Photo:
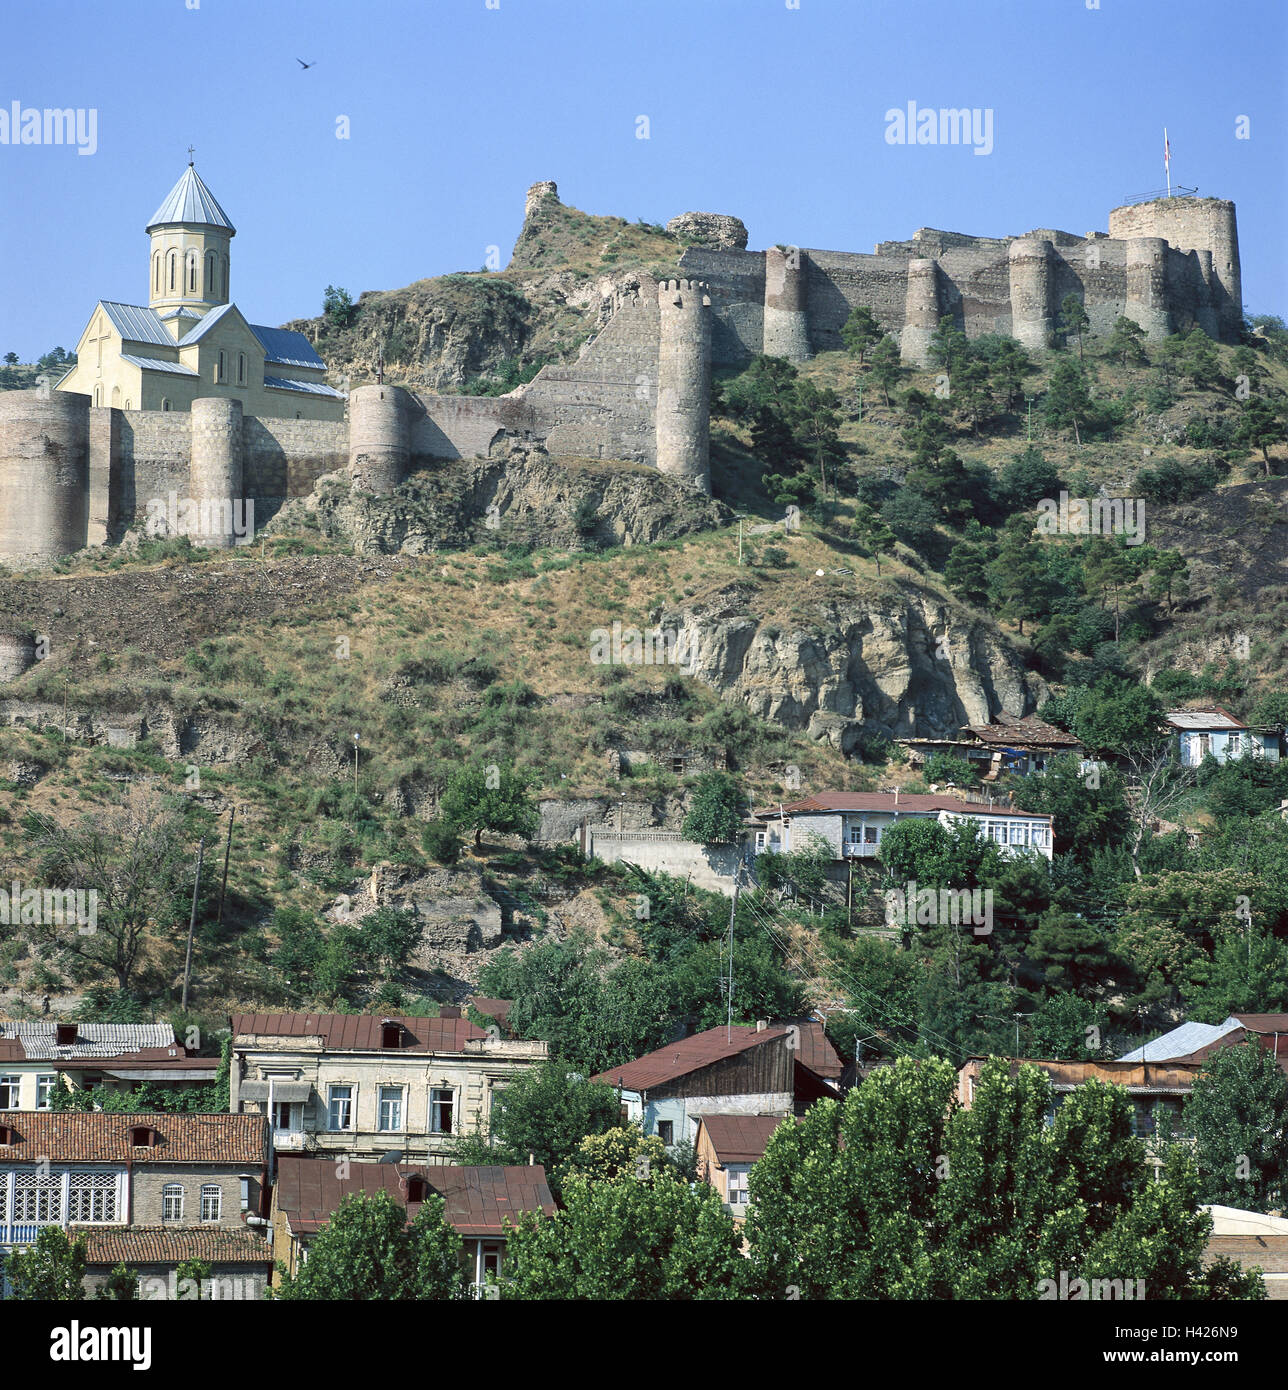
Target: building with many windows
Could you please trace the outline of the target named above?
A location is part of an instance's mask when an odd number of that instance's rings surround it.
[[[546,1059],[548,1044],[504,1038],[461,1017],[460,1008],[445,1006],[439,1018],[367,1015],[281,1014],[232,1016],[233,1052],[230,1085],[230,1109],[271,1115],[274,1147],[278,1153],[346,1153],[359,1158],[377,1158],[400,1151],[412,1162],[448,1163],[455,1137],[464,1132],[487,1132],[495,1099],[518,1073]]]

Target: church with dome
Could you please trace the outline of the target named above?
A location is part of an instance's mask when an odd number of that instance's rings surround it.
[[[344,396],[326,384],[326,366],[305,335],[249,322],[230,297],[230,245],[236,229],[191,162],[145,227],[150,239],[147,305],[100,300],[77,346],[77,364],[58,384],[58,389],[88,395],[94,406],[151,411],[189,411],[194,398],[226,396],[240,401],[245,416],[338,421],[344,416]]]

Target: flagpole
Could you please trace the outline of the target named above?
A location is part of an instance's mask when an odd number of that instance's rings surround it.
[[[1165,146],[1165,168],[1167,187],[1167,195],[1170,199],[1171,194],[1170,177],[1170,145],[1168,139],[1168,134],[1166,126],[1164,130]]]

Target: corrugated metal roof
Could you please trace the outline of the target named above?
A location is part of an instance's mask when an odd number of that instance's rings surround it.
[[[1189,1021],[1115,1060],[1122,1062],[1160,1062],[1188,1058],[1196,1051],[1233,1032],[1243,1031],[1243,1025],[1235,1018],[1229,1017],[1221,1025],[1210,1025]]]
[[[235,234],[235,229],[220,204],[190,163],[146,225],[148,232],[159,226],[179,224],[217,226]]]
[[[761,1031],[752,1025],[734,1025],[730,1034],[723,1025],[666,1045],[645,1056],[609,1069],[590,1079],[632,1091],[642,1091],[673,1080],[788,1034],[788,1026],[776,1024]]]
[[[176,1046],[173,1028],[168,1024],[140,1024],[78,1023],[74,1042],[62,1045],[56,1043],[56,1020],[0,1021],[0,1038],[17,1040],[24,1049],[26,1059],[120,1058],[149,1049],[167,1049]]]
[[[1247,727],[1227,711],[1218,706],[1192,709],[1174,710],[1168,711],[1165,717],[1168,723],[1183,730],[1241,730]]]
[[[334,1051],[395,1051],[382,1047],[382,1025],[386,1020],[401,1026],[398,1051],[420,1053],[462,1053],[466,1041],[487,1038],[486,1032],[465,1019],[411,1018],[393,1015],[362,1015],[279,1013],[275,1014],[238,1014],[230,1016],[230,1026],[235,1038],[250,1036],[261,1040],[253,1049],[262,1051],[285,1050],[276,1046],[277,1039],[320,1038],[324,1047]]]
[[[276,364],[324,369],[325,365],[306,336],[298,331],[275,328],[261,325],[249,324],[251,331],[264,347],[267,361]]]
[[[142,369],[187,377],[197,377],[199,373],[181,363],[141,357],[128,354],[121,354],[121,360]]]
[[[539,1211],[552,1216],[556,1208],[542,1166],[416,1166],[356,1162],[344,1165],[348,1175],[340,1179],[336,1159],[279,1154],[274,1207],[286,1215],[294,1232],[310,1232],[326,1225],[344,1197],[354,1193],[373,1194],[384,1190],[407,1206],[409,1219],[414,1218],[421,1202],[407,1202],[407,1178],[417,1175],[445,1199],[445,1217],[462,1236],[502,1235],[523,1211]]]
[[[265,387],[293,391],[331,398],[342,399],[341,393],[322,383],[307,382],[283,378],[265,376],[264,381]]]
[[[235,309],[235,305],[230,302],[219,306],[208,313],[191,329],[184,336],[180,341],[180,346],[187,346],[200,340],[206,332],[230,312]]]
[[[122,338],[129,341],[146,342],[175,346],[175,340],[163,325],[158,315],[150,308],[110,301],[100,301],[100,305]]]
[[[699,1117],[720,1163],[756,1163],[763,1155],[770,1137],[785,1120],[784,1116],[753,1116],[717,1113],[704,1114]]]

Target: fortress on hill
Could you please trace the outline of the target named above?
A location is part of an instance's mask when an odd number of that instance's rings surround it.
[[[234,505],[250,500],[261,523],[290,498],[309,494],[320,474],[347,469],[356,490],[388,495],[410,472],[438,460],[489,456],[513,440],[539,441],[552,454],[634,461],[709,493],[710,370],[740,366],[761,352],[797,362],[844,347],[840,331],[852,308],[865,304],[899,341],[904,363],[925,367],[931,335],[945,315],[968,335],[1009,334],[1035,353],[1051,346],[1061,300],[1071,292],[1082,299],[1094,333],[1107,333],[1121,314],[1137,321],[1152,339],[1197,325],[1216,341],[1238,342],[1243,310],[1235,207],[1215,198],[1171,197],[1114,208],[1107,229],[1083,237],[1043,228],[1019,237],[986,238],[922,228],[908,241],[879,243],[871,254],[781,246],[749,252],[744,224],[730,216],[688,212],[667,225],[684,244],[674,277],[655,283],[646,275],[606,304],[602,325],[572,363],[545,366],[532,381],[501,397],[427,394],[381,383],[356,386],[346,398],[325,382],[325,365],[304,334],[250,324],[228,298],[231,221],[190,166],[149,223],[148,306],[100,301],[78,346],[78,364],[51,390],[0,393],[0,564],[22,567],[47,564],[88,545],[115,542],[173,492],[228,521],[192,539],[217,548],[234,543]],[[560,209],[556,184],[541,181],[528,192],[524,234]]]

